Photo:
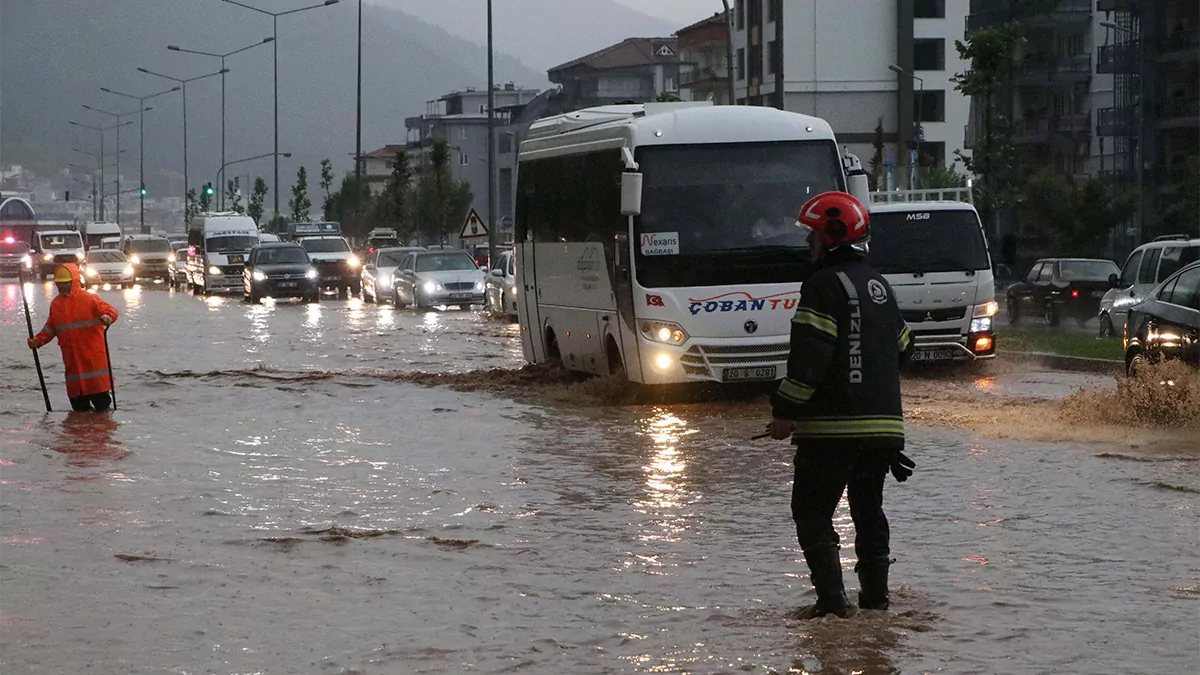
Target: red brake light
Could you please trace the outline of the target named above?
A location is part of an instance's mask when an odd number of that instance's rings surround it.
[[[1072,298],[1078,298],[1079,296],[1079,292],[1077,289],[1073,289],[1071,293]]]

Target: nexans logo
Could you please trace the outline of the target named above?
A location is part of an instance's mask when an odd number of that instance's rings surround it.
[[[918,213],[911,213],[907,214],[906,219],[908,221],[924,220],[928,220],[931,218],[931,214],[928,212],[922,212]]]

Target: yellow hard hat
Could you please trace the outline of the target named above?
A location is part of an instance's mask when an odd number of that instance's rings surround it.
[[[54,283],[71,283],[73,280],[71,273],[65,266],[59,266],[54,273]]]

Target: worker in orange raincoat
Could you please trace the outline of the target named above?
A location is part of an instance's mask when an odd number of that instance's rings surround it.
[[[55,271],[54,278],[59,294],[52,302],[47,322],[41,331],[27,342],[31,349],[39,349],[57,336],[64,360],[66,385],[72,408],[76,411],[105,411],[111,406],[112,382],[104,332],[118,317],[117,309],[85,290],[78,267],[74,264],[62,264]]]

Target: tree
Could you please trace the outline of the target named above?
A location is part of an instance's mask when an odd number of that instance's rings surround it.
[[[1024,41],[1020,24],[1011,21],[1001,26],[978,31],[969,35],[965,41],[954,41],[960,58],[971,64],[968,70],[952,77],[956,90],[973,99],[982,116],[982,145],[976,144],[970,157],[957,150],[956,155],[968,172],[975,176],[975,202],[987,227],[991,227],[995,215],[1012,204],[1016,196],[1016,184],[1011,169],[1016,152],[1015,140],[1016,128],[999,104],[1002,97],[998,96],[1016,53]]]
[[[967,177],[956,170],[957,164],[953,164],[948,167],[935,165],[927,168],[919,175],[917,183],[918,189],[931,189],[964,188],[967,183]]]
[[[412,172],[406,151],[399,150],[392,162],[392,171],[383,195],[377,203],[377,212],[382,216],[379,220],[395,230],[400,237],[411,237],[413,233],[410,224],[411,220],[409,210],[412,199]]]
[[[885,147],[884,134],[883,118],[879,117],[877,121],[877,125],[874,132],[874,138],[873,143],[874,153],[869,163],[870,171],[868,175],[869,187],[872,191],[881,190],[884,183],[884,179],[882,173],[884,169],[883,164],[883,155]]]
[[[1106,251],[1113,231],[1137,212],[1141,200],[1137,188],[1126,188],[1104,179],[1090,178],[1078,183],[1070,176],[1045,169],[1035,173],[1026,180],[1020,195],[1019,207],[1022,219],[1029,225],[1028,233],[1037,245],[1050,248],[1056,256],[1102,257]]]
[[[311,202],[307,195],[308,186],[307,179],[307,172],[305,167],[301,166],[298,170],[296,182],[292,189],[293,196],[289,203],[291,214],[292,222],[308,222],[310,219]]]
[[[231,210],[240,214],[245,214],[245,208],[242,203],[244,196],[241,192],[240,177],[236,176],[234,178],[227,181],[227,188],[226,192],[229,197]]]
[[[682,99],[674,93],[664,91],[657,95],[654,102],[681,102]]]
[[[320,161],[320,185],[325,193],[325,198],[323,204],[323,211],[328,210],[328,204],[331,198],[331,194],[330,189],[332,185],[334,178],[331,161],[327,158]]]
[[[1165,166],[1175,180],[1167,181],[1174,184],[1174,189],[1165,194],[1157,208],[1156,217],[1145,223],[1143,236],[1147,239],[1160,235],[1185,233],[1198,236],[1197,228],[1200,224],[1200,154],[1193,154],[1181,162],[1177,161]]]
[[[474,198],[467,183],[453,180],[450,170],[448,143],[443,139],[437,139],[431,148],[429,162],[419,179],[414,210],[419,238],[424,237],[427,241],[436,242],[447,236],[462,223]]]
[[[261,228],[264,205],[268,189],[265,180],[261,177],[256,177],[254,183],[251,195],[249,198],[246,212]]]
[[[200,193],[198,201],[198,212],[207,212],[211,211],[212,203],[212,196],[209,191],[210,184],[205,184]]]
[[[190,225],[195,216],[201,211],[197,202],[197,197],[195,189],[193,188],[187,190],[185,198],[185,220],[186,224]]]

